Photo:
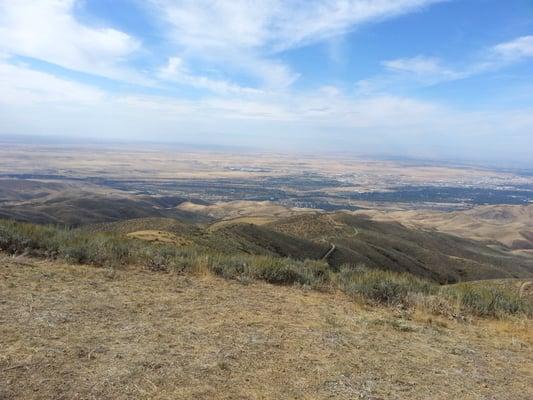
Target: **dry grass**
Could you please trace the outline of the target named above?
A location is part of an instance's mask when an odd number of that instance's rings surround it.
[[[203,214],[220,219],[233,219],[243,217],[263,217],[271,220],[275,217],[289,216],[304,212],[311,212],[312,210],[307,209],[293,208],[280,205],[270,201],[256,201],[234,200],[235,201],[218,202],[214,204],[204,205],[187,202],[181,203],[177,208],[183,210]]]
[[[355,215],[365,215],[377,221],[384,221],[388,222],[395,221],[411,228],[428,228],[463,237],[491,243],[500,243],[521,254],[530,255],[533,247],[533,237],[531,231],[533,224],[533,204],[527,205],[494,205],[478,206],[471,209],[451,212],[420,210],[367,210],[354,212]]]
[[[208,230],[211,232],[221,228],[237,224],[243,224],[245,223],[257,225],[264,225],[272,222],[276,220],[276,217],[248,216],[250,217],[239,217],[225,220],[221,220],[214,223],[209,226]]]
[[[324,293],[258,283],[241,284],[212,277],[205,271],[202,279],[169,273],[153,273],[131,268],[116,270],[25,259],[3,257],[0,263],[0,398],[5,399],[264,399],[268,398],[317,399],[430,399],[529,399],[533,397],[533,340],[531,320],[479,320],[463,323],[417,312],[364,306],[341,294]]]
[[[139,231],[128,233],[127,237],[138,239],[150,242],[157,242],[164,243],[175,244],[179,246],[187,246],[193,243],[189,240],[170,232],[157,230],[142,230],[144,231]]]

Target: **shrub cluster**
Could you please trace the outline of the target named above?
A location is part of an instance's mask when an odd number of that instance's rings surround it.
[[[359,295],[375,302],[390,305],[407,305],[409,296],[413,294],[421,294],[425,295],[434,294],[437,290],[438,286],[426,280],[418,278],[411,274],[394,272],[385,270],[369,269],[362,267],[353,268],[343,267],[336,277],[337,286],[347,293],[354,295]]]
[[[482,317],[502,317],[508,315],[525,315],[533,318],[533,305],[509,289],[484,287],[480,285],[464,284],[441,286],[410,274],[361,267],[345,266],[337,271],[332,270],[326,262],[310,260],[299,261],[295,259],[243,254],[239,255],[228,255],[210,252],[193,246],[183,247],[161,243],[156,244],[128,238],[112,233],[95,233],[0,220],[0,250],[9,253],[63,259],[69,262],[109,266],[132,264],[143,265],[150,270],[160,272],[182,272],[201,273],[208,272],[224,278],[243,281],[262,280],[273,284],[310,286],[315,289],[328,289],[339,290],[370,302],[393,306],[400,305],[406,307],[420,306],[437,313],[465,313]]]
[[[270,283],[289,285],[294,284],[305,285],[317,288],[322,287],[329,283],[331,271],[325,262],[311,260],[299,261],[287,258],[279,258],[267,256],[220,256],[214,257],[210,265],[210,270],[216,274],[227,279],[241,279],[245,278],[263,280]]]
[[[519,294],[507,289],[461,283],[447,287],[443,287],[441,290],[442,295],[448,298],[455,303],[458,308],[470,314],[482,317],[502,317],[506,315],[514,315],[518,314],[530,316],[533,316],[533,304],[525,299],[520,298]]]

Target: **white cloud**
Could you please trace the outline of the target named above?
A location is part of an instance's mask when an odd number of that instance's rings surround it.
[[[126,33],[107,27],[90,27],[79,22],[74,16],[75,0],[0,0],[0,50],[7,53],[35,58],[70,69],[117,79],[140,79],[139,75],[123,66],[124,61],[140,48],[140,42]]]
[[[192,74],[180,57],[170,57],[168,61],[167,65],[160,69],[159,74],[158,74],[160,78],[168,81],[174,81],[179,83],[197,88],[206,89],[212,92],[222,94],[256,94],[261,92],[257,89],[240,86],[225,80],[213,79],[208,77]]]
[[[397,86],[404,87],[409,84],[420,85],[432,85],[444,82],[463,79],[488,72],[494,72],[524,60],[529,57],[533,57],[533,36],[524,36],[482,50],[473,62],[465,64],[455,63],[455,66],[445,64],[442,59],[420,55],[409,58],[402,58],[383,61],[382,64],[388,73],[357,82],[358,93],[370,93],[384,89],[389,89]]]
[[[0,103],[4,106],[14,106],[27,110],[37,107],[51,114],[51,119],[60,131],[61,121],[53,118],[53,110],[76,109],[83,113],[92,110],[113,110],[117,117],[127,118],[136,115],[145,115],[148,121],[156,116],[178,119],[197,120],[206,118],[218,121],[255,119],[264,123],[290,121],[297,124],[301,121],[330,124],[346,127],[371,127],[376,124],[394,125],[410,119],[421,119],[423,115],[434,113],[433,105],[402,98],[381,96],[367,99],[354,100],[347,97],[337,88],[330,86],[322,87],[318,91],[304,94],[265,92],[257,93],[253,96],[210,97],[193,100],[178,99],[170,97],[149,95],[113,94],[95,88],[46,73],[32,70],[25,65],[13,64],[8,61],[0,61]],[[179,60],[171,60],[170,66],[173,72],[181,67]],[[219,127],[223,129],[225,123],[220,123]]]
[[[259,2],[244,0],[227,1],[205,0],[149,0],[155,11],[152,15],[163,19],[169,41],[177,47],[169,52],[195,66],[193,59],[199,59],[207,66],[218,71],[216,79],[188,70],[165,75],[165,67],[160,68],[160,78],[168,78],[185,84],[219,93],[248,91],[224,78],[229,70],[232,74],[243,74],[258,81],[253,85],[276,90],[287,88],[300,76],[285,63],[275,58],[276,54],[284,50],[329,38],[346,32],[361,24],[411,12],[430,4],[446,0],[332,0],[267,0]],[[142,48],[140,41],[126,33],[108,26],[90,26],[76,19],[76,6],[83,6],[83,0],[0,0],[0,52],[31,57],[71,69],[114,79],[144,84],[154,83],[144,73],[127,66],[127,61]]]
[[[297,94],[265,92],[250,99],[237,96],[229,98],[217,97],[186,100],[162,96],[109,94],[85,85],[5,62],[0,62],[0,133],[43,134],[116,137],[128,140],[135,138],[167,139],[197,143],[264,145],[279,149],[321,150],[326,149],[380,153],[404,151],[419,154],[426,148],[449,151],[448,155],[457,155],[460,150],[466,156],[476,148],[476,154],[489,154],[489,149],[496,158],[529,157],[528,148],[533,130],[533,109],[506,111],[490,110],[475,112],[464,112],[435,103],[404,97],[386,95],[351,98],[335,87],[323,87],[314,92]]]
[[[449,69],[444,67],[439,59],[422,56],[417,56],[412,58],[404,58],[385,61],[382,64],[389,70],[404,73],[410,73],[422,76],[431,75],[449,76],[451,77],[455,76],[455,73]]]
[[[263,85],[277,89],[289,86],[298,78],[298,74],[291,70],[286,64],[274,59],[278,53],[288,49],[323,40],[346,32],[361,24],[383,19],[411,12],[441,0],[292,0],[265,0],[260,2],[245,0],[222,1],[210,0],[151,0],[169,28],[168,38],[178,47],[180,54],[206,60],[219,69],[230,68],[258,78]]]
[[[366,81],[368,92],[365,96],[348,95],[342,87],[326,86],[307,92],[286,90],[299,76],[281,60],[280,52],[342,34],[362,24],[416,10],[435,1],[411,0],[253,1],[175,1],[153,0],[164,16],[171,45],[163,47],[165,60],[162,66],[153,70],[155,80],[203,89],[210,93],[194,99],[104,91],[95,87],[33,70],[29,66],[14,62],[16,54],[37,58],[68,68],[125,80],[141,78],[124,63],[140,49],[140,43],[128,34],[108,27],[89,27],[74,17],[75,0],[0,1],[0,133],[37,133],[97,136],[147,137],[236,144],[246,137],[250,143],[277,143],[280,148],[296,143],[303,148],[327,146],[348,150],[372,141],[376,148],[419,148],[419,140],[425,143],[446,142],[451,147],[478,145],[485,136],[489,143],[504,142],[506,137],[518,138],[511,142],[517,148],[525,149],[533,131],[532,110],[464,112],[437,103],[388,94],[392,85],[412,80],[416,84],[433,84],[498,69],[532,56],[532,36],[527,36],[487,48],[473,62],[448,64],[438,58],[419,56],[384,61],[384,75]],[[248,87],[227,78],[245,74]]]
[[[55,104],[60,104],[66,106],[73,104],[74,106],[87,105],[93,105],[97,104],[105,98],[105,93],[93,87],[76,82],[58,78],[52,75],[30,69],[23,65],[14,65],[6,61],[0,59],[0,103],[7,104],[15,104],[27,106],[37,105],[41,106]]]
[[[186,48],[203,49],[240,48],[268,48],[274,51],[280,51],[307,43],[319,41],[335,35],[343,34],[358,25],[415,11],[423,7],[444,0],[291,0],[265,0],[260,2],[245,0],[224,1],[208,0],[183,0],[179,1],[159,0],[151,0],[163,12],[167,21],[173,28],[173,38]]]
[[[493,52],[498,56],[502,57],[503,61],[512,62],[528,57],[533,57],[533,36],[523,36],[507,42],[499,44],[493,47]]]

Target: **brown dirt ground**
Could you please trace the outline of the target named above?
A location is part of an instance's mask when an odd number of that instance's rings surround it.
[[[357,399],[533,399],[533,338],[531,321],[502,321],[480,320],[465,323],[359,304],[343,295],[256,283],[244,284],[206,276],[181,276],[170,273],[154,273],[131,268],[118,271],[107,269],[0,256],[0,399]]]

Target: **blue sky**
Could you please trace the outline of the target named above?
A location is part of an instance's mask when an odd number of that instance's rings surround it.
[[[270,150],[339,151],[367,154],[533,164],[533,0],[265,0],[261,1],[221,0],[0,0],[0,134],[56,135],[89,138],[104,138],[254,146]]]

